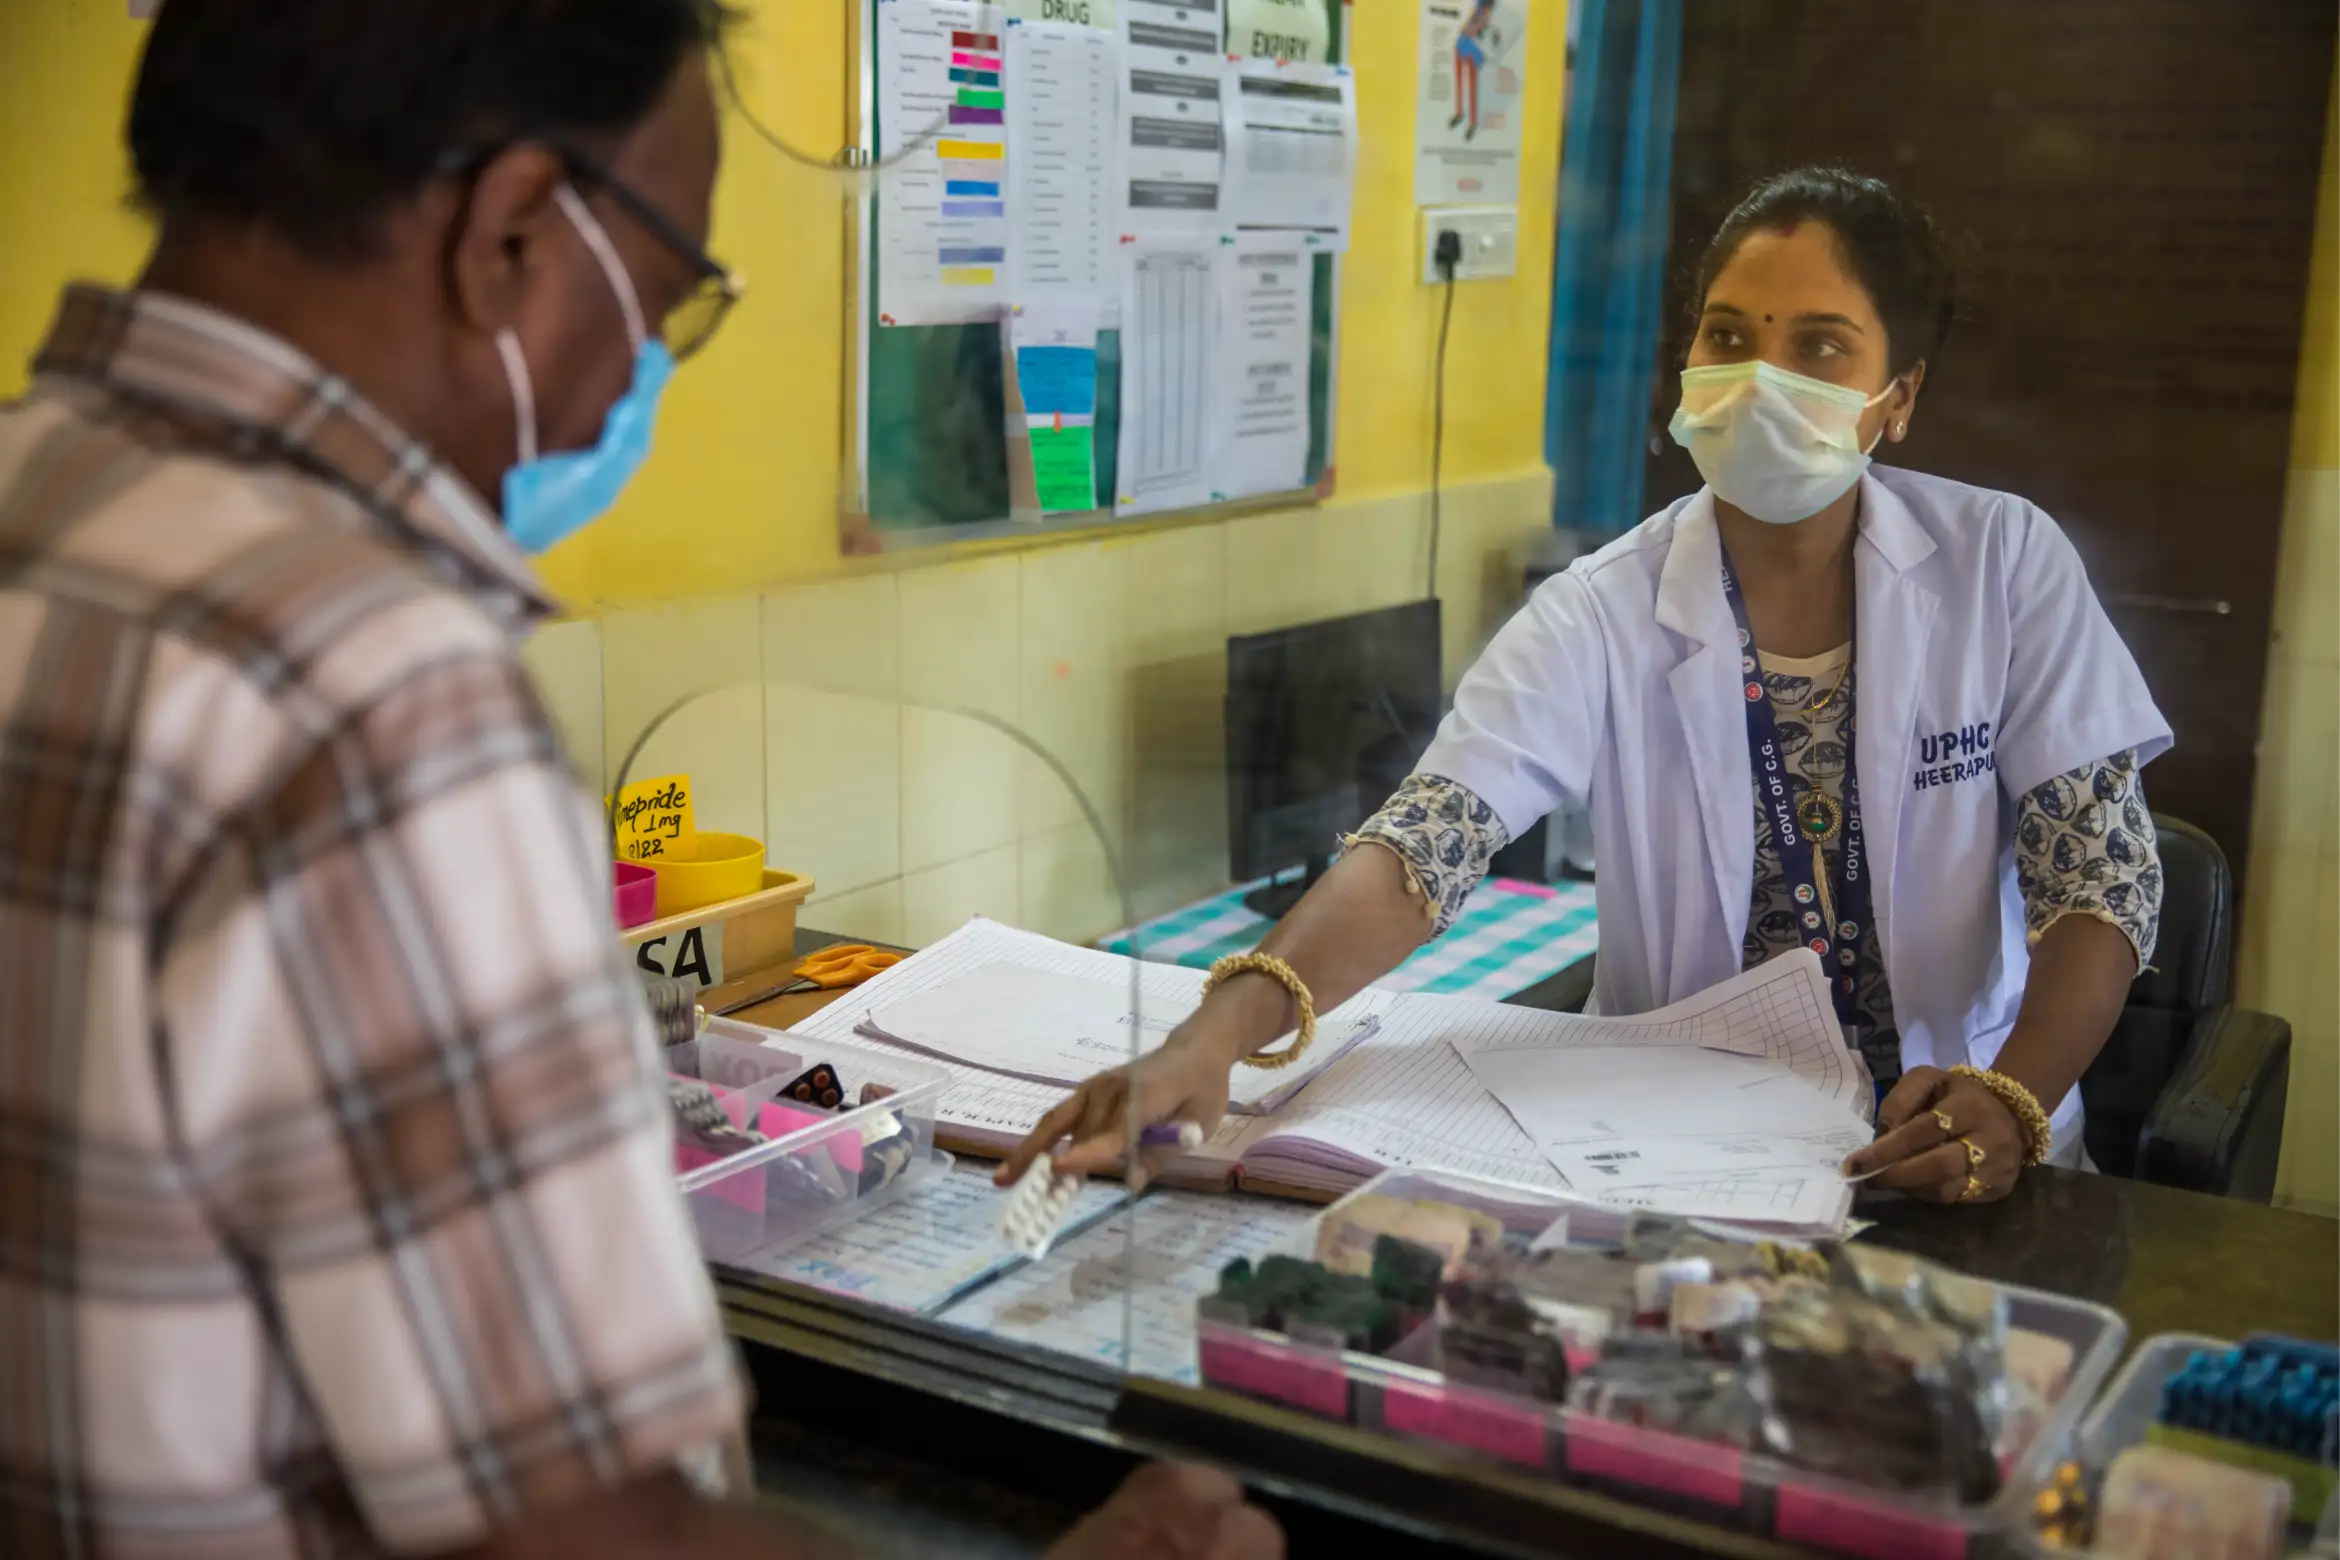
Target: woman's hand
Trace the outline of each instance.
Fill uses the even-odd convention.
[[[1051,1153],[1057,1174],[1091,1175],[1122,1160],[1131,1133],[1164,1122],[1192,1122],[1207,1136],[1217,1128],[1227,1109],[1231,1072],[1239,1060],[1289,1027],[1294,1009],[1281,984],[1258,974],[1243,974],[1221,986],[1153,1052],[1135,1062],[1091,1078],[1041,1120],[996,1173],[995,1184],[1006,1187],[1021,1179],[1039,1153]],[[1129,1180],[1133,1191],[1142,1187],[1148,1171],[1177,1158],[1177,1149],[1158,1149],[1145,1156]],[[1068,1136],[1073,1144],[1058,1155],[1055,1145]]]
[[[2025,1163],[2026,1148],[2022,1127],[2012,1112],[1986,1086],[1971,1078],[1953,1076],[1933,1067],[1917,1067],[1905,1073],[1878,1108],[1879,1140],[1846,1158],[1844,1173],[1856,1177],[1882,1168],[1872,1184],[1940,1203],[1997,1200],[2011,1192]]]
[[[1120,1162],[1132,1131],[1167,1121],[1194,1122],[1208,1136],[1224,1117],[1229,1097],[1230,1063],[1219,1053],[1198,1044],[1181,1044],[1175,1037],[1136,1062],[1090,1078],[1039,1122],[996,1173],[995,1184],[1006,1188],[1021,1179],[1036,1157],[1069,1136],[1073,1144],[1053,1157],[1056,1174],[1085,1177]],[[1145,1157],[1157,1164],[1176,1157],[1176,1150],[1161,1150]],[[1144,1162],[1129,1178],[1132,1191],[1143,1187]]]

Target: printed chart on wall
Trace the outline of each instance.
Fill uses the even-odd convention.
[[[1001,17],[995,8],[953,0],[888,0],[879,8],[882,70],[878,80],[881,124],[890,127],[885,157],[904,156],[878,184],[884,244],[879,251],[878,281],[886,325],[962,323],[997,317],[1007,271],[1007,140]]]
[[[878,536],[909,541],[1003,534],[1042,521],[1138,515],[1319,487],[1328,464],[1338,256],[1346,247],[1357,149],[1356,83],[1339,60],[1339,5],[1325,0],[867,0],[875,140],[883,165],[864,190],[862,407],[858,418],[863,508]]]
[[[1421,0],[1421,26],[1417,104],[1415,196],[1418,205],[1466,203],[1517,203],[1529,0]]]

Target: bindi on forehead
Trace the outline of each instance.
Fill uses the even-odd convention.
[[[1776,230],[1782,238],[1792,238],[1800,226],[1800,219],[1790,218],[1781,223]]]

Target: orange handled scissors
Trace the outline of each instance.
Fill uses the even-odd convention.
[[[901,962],[903,954],[879,950],[869,945],[845,944],[820,950],[799,962],[794,971],[797,980],[785,989],[791,991],[809,987],[824,990],[839,990],[858,985]]]
[[[809,990],[837,991],[856,986],[901,962],[905,955],[860,944],[845,944],[822,949],[799,962],[791,972],[791,978],[727,1005],[711,1016],[722,1017],[788,994]]]

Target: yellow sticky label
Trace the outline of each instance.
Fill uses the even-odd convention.
[[[978,286],[991,285],[996,279],[996,270],[990,267],[950,267],[941,269],[940,278],[943,284],[949,286]]]
[[[633,783],[618,794],[612,814],[615,851],[620,860],[651,861],[670,855],[696,838],[688,775],[672,775]]]
[[[937,143],[937,155],[942,158],[982,160],[999,160],[1004,158],[1004,145],[999,143],[944,139]]]

